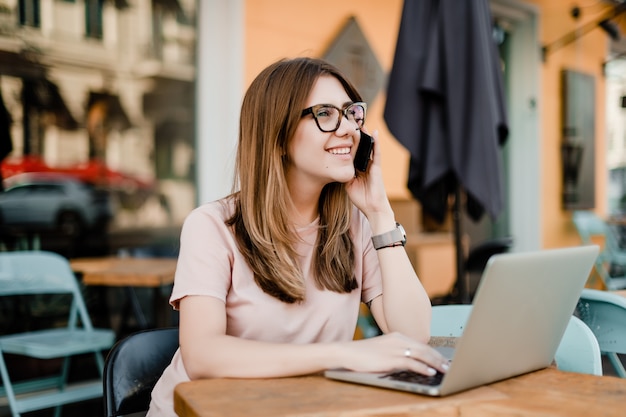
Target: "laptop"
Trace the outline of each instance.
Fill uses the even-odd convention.
[[[598,245],[591,245],[531,252],[498,254],[491,257],[484,271],[475,296],[471,313],[462,335],[453,349],[450,367],[446,374],[438,374],[439,378],[428,378],[420,376],[416,379],[431,379],[428,384],[413,379],[417,374],[404,371],[389,373],[365,373],[339,369],[325,370],[325,377],[332,379],[405,391],[432,396],[443,396],[523,374],[550,366],[599,251]]]

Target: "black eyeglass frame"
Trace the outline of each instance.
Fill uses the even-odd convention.
[[[359,125],[357,121],[358,128],[362,127],[365,121],[367,110],[367,104],[364,102],[355,102],[348,104],[343,108],[339,108],[331,104],[319,104],[303,109],[300,117],[304,117],[310,113],[313,117],[319,130],[323,132],[328,133],[337,131],[340,126],[341,122],[341,116],[337,120],[337,124],[334,129],[326,130],[321,127],[316,115],[316,110],[323,107],[328,107],[333,108],[339,111],[347,120],[351,121],[348,117],[348,109],[353,106],[358,105],[363,108],[363,114],[362,123]]]

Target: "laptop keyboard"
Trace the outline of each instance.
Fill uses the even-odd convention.
[[[435,375],[430,376],[417,373],[412,371],[408,371],[404,370],[390,373],[382,376],[379,378],[385,378],[393,380],[411,383],[415,383],[423,385],[434,386],[440,385],[444,374],[438,371]]]

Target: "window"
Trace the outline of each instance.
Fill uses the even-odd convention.
[[[85,33],[88,38],[103,39],[103,0],[85,0],[85,16],[86,28]]]
[[[40,27],[40,0],[19,0],[18,9],[19,7],[19,22],[21,26]]]

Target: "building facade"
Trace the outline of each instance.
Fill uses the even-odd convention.
[[[45,169],[77,172],[98,166],[101,170],[92,174],[91,180],[115,187],[117,212],[113,227],[162,226],[172,222],[180,223],[188,211],[195,205],[194,174],[195,67],[196,39],[195,27],[196,5],[194,1],[140,0],[133,1],[70,0],[6,0],[0,3],[0,84],[4,105],[9,115],[12,152],[3,162],[4,176],[29,168],[28,164],[39,164]],[[118,174],[121,179],[112,185],[110,177]]]
[[[356,40],[359,52],[353,58],[382,73],[373,77],[380,86],[369,90],[368,127],[380,131],[385,182],[390,196],[398,208],[410,206],[403,221],[410,223],[423,250],[431,250],[421,263],[422,275],[450,274],[453,252],[449,239],[439,246],[429,244],[416,203],[406,188],[409,154],[388,131],[382,116],[385,103],[385,82],[391,68],[402,9],[402,0],[345,0],[327,8],[316,3],[281,0],[1,0],[0,5],[0,82],[3,100],[12,120],[13,151],[5,161],[29,155],[40,156],[48,166],[71,166],[95,159],[104,161],[109,168],[157,186],[159,198],[148,200],[141,215],[127,213],[117,219],[118,225],[179,223],[193,206],[227,195],[231,190],[240,101],[247,86],[261,69],[279,58],[301,56],[332,57],[345,41],[346,28],[354,32],[347,41]],[[605,63],[615,57],[611,34],[598,23],[606,19],[619,29],[622,2],[606,0],[578,6],[566,0],[489,0],[494,25],[500,32],[500,50],[505,77],[510,134],[504,150],[506,209],[499,219],[487,219],[478,224],[465,220],[470,246],[495,236],[513,235],[516,251],[575,245],[581,243],[570,218],[574,209],[589,209],[608,217],[615,205],[609,173],[623,165],[622,112],[612,105],[617,91],[610,92]],[[566,151],[582,160],[564,158]],[[436,233],[450,234],[445,225]]]

